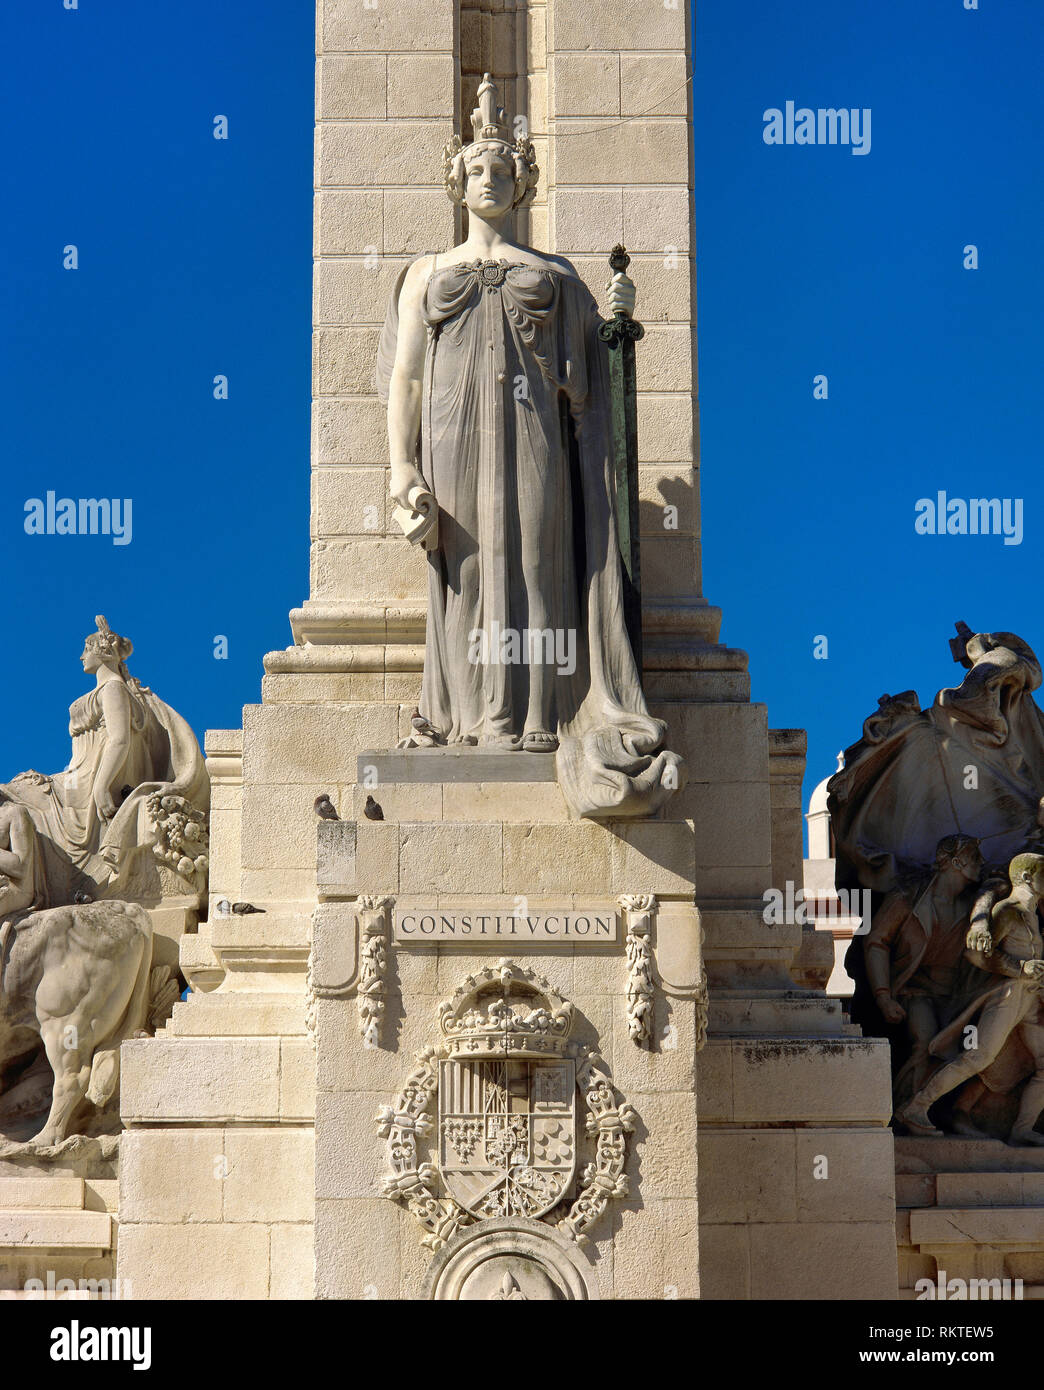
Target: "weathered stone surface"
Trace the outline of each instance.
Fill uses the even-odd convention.
[[[385,1164],[384,1148],[376,1136],[375,1118],[381,1105],[387,1103],[387,1097],[381,1092],[342,1092],[319,1092],[316,1098],[315,1170],[316,1174],[315,1196],[317,1203],[327,1199],[367,1199],[379,1192]]]
[[[382,118],[388,114],[387,91],[387,60],[384,54],[321,55],[317,60],[317,115],[318,119],[371,117]]]
[[[795,1132],[791,1130],[726,1130],[719,1132],[704,1128],[700,1134],[699,1200],[701,1221],[711,1225],[757,1221],[787,1222],[797,1220],[795,1153]]]
[[[562,52],[555,55],[552,68],[553,109],[557,117],[571,116],[620,115],[620,55],[616,52],[571,53]]]
[[[85,1194],[84,1180],[79,1177],[61,1175],[47,1176],[29,1173],[24,1176],[3,1176],[0,1180],[0,1209],[24,1209],[35,1210],[58,1209],[83,1210]]]
[[[310,1129],[233,1129],[225,1134],[224,1177],[220,1187],[223,1194],[223,1219],[228,1222],[306,1222],[312,1219],[314,1204],[314,1137]]]
[[[564,825],[558,824],[504,825],[504,883],[515,892],[523,894],[587,893],[594,895],[604,894],[609,877],[610,836],[602,826],[588,821]]]
[[[401,1296],[399,1265],[400,1225],[404,1219],[393,1203],[369,1196],[363,1198],[347,1199],[318,1198],[316,1206],[315,1248],[316,1298],[395,1300]],[[428,1252],[421,1252],[421,1258],[426,1265]],[[410,1232],[414,1248],[419,1244]]]
[[[121,1111],[125,1122],[169,1120],[233,1120],[274,1119],[279,1116],[279,1040],[262,1038],[242,1039],[156,1039],[141,1041],[133,1040],[123,1043]]]
[[[190,1224],[124,1224],[120,1231],[117,1269],[123,1279],[131,1279],[135,1299],[198,1299],[203,1284],[212,1299],[261,1299],[269,1297],[270,1228],[260,1224],[206,1223]]]
[[[387,90],[388,112],[389,117],[439,117],[452,118],[453,112],[454,62],[451,54],[392,53],[388,57]]]
[[[780,1040],[737,1041],[733,1046],[734,1117],[739,1121],[766,1120],[787,1121],[868,1122],[886,1125],[891,1116],[891,1099],[880,1061],[887,1044],[877,1040]]]
[[[400,883],[403,893],[421,893],[427,891],[474,894],[501,891],[503,848],[502,830],[500,824],[488,823],[476,824],[444,822],[436,825],[404,823],[400,828]]]
[[[120,1221],[170,1223],[218,1221],[222,1218],[225,1138],[221,1132],[210,1129],[179,1131],[128,1131],[121,1139],[120,1168]]]
[[[272,1226],[270,1250],[270,1280],[269,1295],[271,1299],[311,1300],[314,1296],[314,1238],[312,1222],[296,1224],[281,1224]]]
[[[370,187],[381,188],[387,184],[428,184],[441,165],[443,149],[452,132],[448,121],[401,121],[391,122],[353,122],[345,125],[331,124],[320,125],[317,132],[317,156],[320,180],[324,186]],[[422,177],[425,170],[430,171],[427,178]]]
[[[445,50],[450,49],[453,30],[453,0],[431,0],[420,10],[416,6],[385,3],[369,8],[353,0],[321,0],[318,17],[320,50],[327,53],[336,51],[353,52],[372,51],[376,53]]]
[[[245,706],[244,711],[244,776],[250,781],[327,787],[331,784],[355,782],[353,751],[369,741],[395,742],[397,712],[391,709],[336,705],[288,707],[272,706]]]
[[[620,53],[620,77],[621,111],[624,116],[667,115],[683,116],[688,112],[689,96],[685,54],[680,53],[667,55],[660,53],[653,55],[635,52]]]
[[[563,119],[557,122],[556,133],[562,138],[556,147],[556,171],[558,179],[565,184],[602,184],[618,182],[629,186],[665,182],[686,184],[688,180],[688,133],[684,120],[670,117],[635,118],[615,126],[612,141],[607,141],[601,119]]]
[[[112,1243],[112,1219],[107,1213],[53,1209],[30,1210],[0,1208],[0,1249],[35,1248],[107,1251]]]
[[[872,1289],[876,1298],[895,1298],[898,1291],[894,1227],[890,1222],[848,1222],[836,1223],[801,1222],[786,1224],[754,1224],[748,1227],[750,1244],[750,1297],[754,1299],[861,1299]]]

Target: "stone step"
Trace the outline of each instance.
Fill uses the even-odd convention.
[[[923,1247],[987,1245],[1004,1245],[1027,1249],[1037,1249],[1044,1245],[1044,1207],[1021,1206],[915,1208],[909,1212],[909,1243]]]
[[[280,974],[303,974],[311,942],[313,901],[264,901],[255,903],[262,911],[247,914],[211,915],[209,920],[200,924],[198,932],[181,936],[179,944],[181,970],[195,993],[208,993],[228,984],[230,976],[247,974],[262,988],[281,989]],[[271,986],[262,984],[260,978],[267,974],[272,975]]]
[[[711,1035],[740,1037],[749,1036],[839,1037],[848,1035],[840,1001],[820,995],[792,998],[785,995],[759,997],[740,994],[723,997],[712,992],[709,1000],[708,1030]]]
[[[1044,1207],[1044,1172],[1020,1172],[980,1172],[896,1174],[896,1200],[899,1207],[914,1209],[953,1207],[995,1208],[1000,1207]]]
[[[112,1243],[112,1218],[108,1213],[60,1208],[38,1209],[7,1208],[0,1206],[0,1249],[46,1248],[64,1251],[92,1251],[101,1254],[110,1251]]]
[[[1009,1146],[1001,1140],[986,1138],[979,1140],[948,1136],[938,1139],[897,1136],[895,1140],[896,1174],[933,1173],[1044,1172],[1044,1149]]]
[[[64,1174],[57,1174],[47,1177],[26,1174],[26,1176],[0,1176],[0,1209],[29,1209],[42,1210],[59,1209],[84,1210],[85,1186],[83,1178]]]
[[[126,1041],[121,1050],[121,1116],[126,1126],[171,1123],[215,1124],[295,1124],[313,1119],[315,1102],[315,1053],[307,1037],[243,1036],[161,1036]]]
[[[312,917],[315,907],[315,902],[268,902],[260,900],[253,905],[263,910],[243,915],[212,915],[206,925],[208,936],[215,951],[226,945],[232,947],[242,944],[266,946],[276,949],[283,947],[306,947],[310,946]]]
[[[159,1036],[230,1036],[273,1036],[306,1034],[304,995],[273,992],[192,992],[186,1000],[176,1004],[172,1016]]]

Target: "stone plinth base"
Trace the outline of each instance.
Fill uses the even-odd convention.
[[[526,1298],[654,1298],[699,1296],[695,1062],[705,1022],[699,918],[691,899],[692,826],[685,822],[602,823],[534,821],[535,799],[518,821],[511,815],[541,784],[466,782],[473,819],[408,818],[425,791],[440,811],[458,784],[380,781],[383,821],[325,822],[319,826],[319,894],[312,965],[317,1040],[315,1211],[316,1295],[323,1298],[467,1298],[483,1296],[492,1268],[479,1272],[487,1254],[501,1282],[518,1277]],[[571,1025],[565,1064],[577,1078],[561,1092],[560,1106],[574,1105],[575,1120],[560,1114],[555,1138],[576,1160],[558,1200],[526,1234],[502,1230],[494,1247],[470,1242],[484,1230],[458,1201],[446,1136],[446,1057],[454,1057],[454,1033],[443,1028],[444,1004],[484,979],[495,993],[502,969],[523,998],[528,984],[570,1007]],[[482,1126],[504,1122],[473,1098],[461,1122],[465,1157],[496,1186],[496,1138]],[[508,1170],[524,1187],[531,1164],[540,1183],[544,1150],[538,1143],[538,1091],[511,1100],[528,1129]],[[592,1185],[587,1170],[608,1160],[596,1137],[616,1113],[628,1118],[612,1149],[623,1165],[619,1174]],[[567,1228],[586,1192],[596,1212],[579,1243]],[[432,1162],[430,1185],[420,1192],[401,1175],[406,1150],[423,1173]],[[525,1089],[526,1070],[558,1054],[524,1051],[516,1081]],[[638,990],[635,964],[648,942],[651,985]],[[592,1090],[591,1057],[609,1079],[607,1091]],[[585,1105],[611,1108],[585,1132]],[[424,1113],[415,1130],[409,1113],[423,1093]],[[402,1123],[414,1137],[403,1150],[395,1126]],[[596,919],[605,929],[599,940],[588,929]],[[501,1056],[511,1061],[516,1044],[505,1043]],[[507,1209],[496,1220],[528,1215]]]
[[[700,1164],[699,1190],[702,1297],[716,1299],[892,1299],[896,1298],[895,1207],[887,1044],[839,1033],[834,1037],[710,1037],[697,1062]],[[786,1000],[778,1005],[784,1017]]]
[[[1011,1147],[999,1140],[950,1138],[940,1139],[896,1138],[897,1233],[901,1298],[914,1299],[928,1292],[922,1281],[931,1281],[936,1289],[951,1280],[1001,1281],[999,1285],[984,1285],[980,1298],[1002,1298],[1005,1281],[1023,1280],[1022,1298],[1044,1299],[1044,1150]]]
[[[306,1031],[306,977],[313,903],[256,902],[256,913],[212,917],[200,934],[182,938],[183,963],[190,978],[198,967],[209,989],[192,992],[155,1038],[129,1041],[122,1048],[120,1171],[120,1232],[118,1274],[142,1298],[310,1298],[312,1291],[314,1052]]]
[[[38,1169],[19,1169],[14,1163],[0,1162],[0,1297],[85,1298],[112,1296],[115,1265],[117,1182],[110,1178],[86,1179],[58,1169],[43,1175]]]

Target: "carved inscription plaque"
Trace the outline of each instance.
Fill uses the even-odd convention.
[[[454,942],[476,947],[485,945],[499,947],[509,944],[514,951],[532,942],[544,946],[555,943],[575,945],[612,943],[618,940],[618,913],[610,909],[513,912],[509,910],[433,908],[422,907],[396,908],[393,920],[394,942],[406,945]]]

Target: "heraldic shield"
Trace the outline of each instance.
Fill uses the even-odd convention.
[[[508,1216],[541,1217],[567,1194],[576,1167],[575,1063],[572,1058],[541,1059],[503,1056],[477,1059],[455,1057],[440,1063],[439,1100],[439,1167],[445,1187],[458,1203],[479,1219]]]
[[[437,1252],[472,1223],[553,1222],[566,1239],[584,1242],[586,1229],[601,1217],[610,1198],[626,1196],[626,1134],[633,1133],[635,1114],[617,1095],[604,1061],[592,1047],[571,1038],[575,1009],[531,968],[505,959],[469,975],[438,1011],[442,1042],[422,1049],[394,1104],[382,1106],[377,1114],[377,1133],[386,1140],[389,1168],[381,1188],[390,1199],[403,1202],[424,1228],[423,1244]],[[579,1163],[578,1094],[586,1110],[585,1132],[594,1141],[593,1152]],[[423,1161],[417,1139],[431,1137],[431,1159]],[[434,1125],[429,1111],[437,1093],[439,1115]]]

